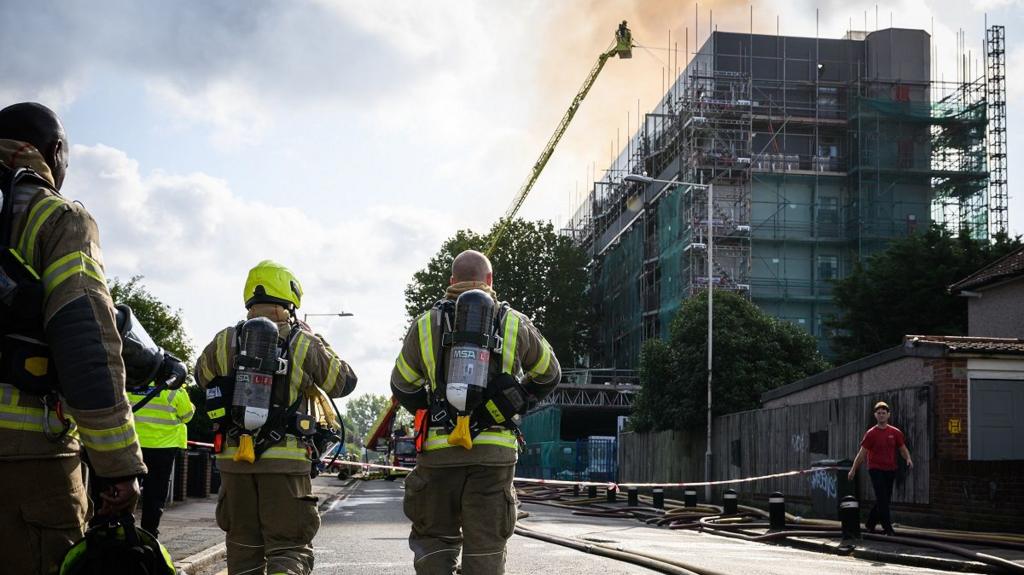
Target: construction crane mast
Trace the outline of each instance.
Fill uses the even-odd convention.
[[[502,237],[509,223],[517,213],[551,157],[555,149],[609,58],[616,56],[622,59],[632,58],[632,36],[625,20],[619,26],[615,34],[615,42],[612,48],[602,53],[586,78],[531,170],[530,174],[517,193],[502,220],[500,227],[490,241],[485,250],[486,255],[490,256]]]

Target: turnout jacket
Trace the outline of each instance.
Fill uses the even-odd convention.
[[[329,397],[338,398],[350,394],[356,386],[357,378],[349,364],[339,358],[322,337],[314,333],[302,324],[288,320],[286,315],[275,313],[280,307],[267,304],[257,304],[250,309],[247,317],[267,317],[277,324],[280,338],[289,341],[292,330],[300,330],[289,348],[288,404],[294,403],[303,393],[309,398],[318,393],[314,388],[319,386]],[[219,469],[227,473],[261,473],[308,474],[310,470],[310,456],[305,445],[293,435],[286,435],[284,439],[268,449],[253,463],[237,462],[232,459],[237,450],[238,440],[226,438],[223,451],[216,456]],[[234,374],[233,362],[238,350],[235,325],[220,331],[206,347],[199,358],[195,372],[198,384],[205,390],[216,377],[232,378]],[[226,396],[229,405],[232,398]]]
[[[77,429],[55,442],[44,436],[44,419],[48,419],[49,429],[58,430],[62,427],[53,411],[46,413],[38,395],[24,393],[0,381],[0,460],[41,459],[77,456],[83,445],[98,476],[116,478],[146,473],[124,385],[125,380],[120,337],[116,327],[115,312],[105,280],[97,225],[82,205],[68,201],[53,189],[53,177],[41,154],[30,144],[11,140],[0,140],[0,161],[9,168],[30,167],[51,186],[25,182],[9,192],[4,200],[13,202],[12,237],[3,238],[40,277],[44,287],[43,328],[58,378],[64,414],[74,420]]]
[[[417,317],[408,330],[391,376],[391,388],[396,397],[425,394],[424,385],[434,390],[439,388],[435,380],[436,366],[441,363],[442,312],[435,307]],[[560,366],[550,345],[526,316],[510,307],[498,332],[503,339],[500,371],[517,376],[523,384],[529,381],[542,386],[556,386],[561,376]],[[518,449],[517,441],[512,432],[503,427],[494,427],[483,431],[477,435],[470,450],[448,444],[448,432],[442,427],[430,427],[422,453],[418,455],[417,465],[439,467],[469,465],[511,465],[517,461]],[[446,298],[454,301],[460,292],[480,286],[461,286],[457,284],[447,291]],[[492,363],[491,375],[497,371]]]

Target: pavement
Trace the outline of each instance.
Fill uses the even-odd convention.
[[[832,539],[802,538],[793,545],[774,545],[745,541],[691,531],[676,531],[648,526],[634,520],[577,516],[563,509],[526,503],[521,508],[529,514],[519,524],[532,530],[589,543],[651,554],[721,573],[811,575],[834,573],[854,574],[934,574],[950,572],[975,573],[992,572],[983,565],[940,552],[877,541],[862,541],[855,548],[841,547]],[[412,555],[407,544],[409,524],[402,511],[403,482],[342,480],[332,476],[314,479],[314,491],[321,499],[322,526],[314,542],[316,574],[406,574],[412,571]],[[186,575],[225,575],[223,533],[214,525],[215,496],[202,500],[191,500],[168,510],[161,526],[162,540]],[[508,543],[507,575],[600,573],[604,575],[638,575],[655,573],[647,569],[585,553],[516,534]],[[1024,562],[1024,554],[998,550],[995,554]]]

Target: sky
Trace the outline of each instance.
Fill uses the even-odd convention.
[[[388,380],[406,325],[403,290],[414,274],[458,228],[484,231],[503,214],[599,53],[610,46],[617,22],[628,19],[639,47],[631,60],[610,60],[520,214],[564,224],[589,185],[636,127],[638,115],[651,110],[686,58],[712,29],[838,38],[852,28],[919,28],[932,32],[941,71],[952,78],[956,33],[963,28],[968,51],[980,60],[985,18],[1007,28],[1010,220],[1011,233],[1024,233],[1024,184],[1014,168],[1015,150],[1024,143],[1024,72],[1024,4],[1019,0],[897,0],[883,7],[857,0],[772,0],[757,3],[636,0],[498,0],[364,1],[290,0],[143,2],[133,0],[37,1],[0,1],[0,22],[11,23],[0,36],[0,105],[26,100],[43,102],[62,115],[72,146],[65,195],[84,204],[99,222],[107,277],[143,276],[147,289],[182,314],[194,345],[200,350],[218,330],[244,317],[242,290],[247,270],[263,258],[281,261],[295,272],[306,290],[300,314],[354,313],[353,317],[309,317],[309,321],[361,377],[356,392],[388,393]]]

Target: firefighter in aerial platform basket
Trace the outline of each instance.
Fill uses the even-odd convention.
[[[554,389],[560,377],[560,367],[549,344],[525,316],[498,300],[492,288],[493,273],[486,255],[472,250],[460,253],[453,262],[450,286],[441,300],[417,318],[406,335],[391,378],[391,389],[401,405],[416,415],[417,466],[405,481],[404,511],[413,524],[408,544],[414,553],[414,565],[417,575],[454,574],[461,550],[463,575],[500,575],[504,572],[506,540],[512,535],[516,519],[516,497],[512,483],[519,442],[517,418]]]
[[[249,273],[243,295],[249,318],[218,333],[199,358],[196,370],[198,384],[206,390],[205,410],[216,427],[215,451],[222,478],[216,513],[217,524],[226,532],[227,560],[229,573],[268,573],[309,574],[313,567],[312,540],[321,524],[310,480],[320,469],[320,452],[341,426],[330,398],[347,396],[356,386],[356,376],[348,364],[340,359],[322,339],[294,316],[303,296],[300,284],[287,268],[269,260],[258,263]]]

